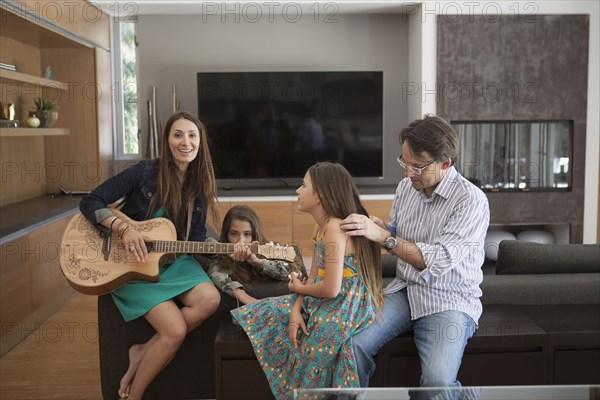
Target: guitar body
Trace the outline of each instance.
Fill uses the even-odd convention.
[[[105,239],[97,228],[81,213],[77,213],[70,221],[63,235],[61,246],[60,264],[63,274],[74,289],[84,294],[97,295],[108,293],[116,289],[131,280],[138,279],[155,282],[159,281],[159,260],[166,252],[149,252],[146,262],[138,262],[135,255],[126,250],[121,240],[116,235],[112,235],[107,261],[102,250]],[[176,240],[176,231],[172,222],[165,218],[156,218],[144,221],[134,221],[115,209],[115,213],[132,227],[153,240],[163,240],[172,241]]]
[[[163,255],[172,253],[185,254],[232,254],[235,250],[235,245],[231,243],[201,242],[193,241],[178,241],[175,228],[171,221],[165,218],[156,218],[144,221],[134,221],[115,209],[115,214],[148,239],[146,243],[148,254],[146,262],[138,262],[134,254],[127,251],[121,239],[112,234],[109,242],[92,223],[79,212],[70,221],[63,235],[60,254],[60,268],[73,289],[85,294],[98,295],[111,292],[131,280],[136,279],[159,282],[159,260]],[[253,253],[269,259],[277,259],[293,262],[297,254],[293,246],[275,244],[271,242],[263,245],[251,244],[247,245]]]

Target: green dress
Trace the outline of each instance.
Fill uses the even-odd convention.
[[[199,263],[194,259],[192,255],[187,254],[179,257],[176,261],[167,264],[159,269],[160,278],[160,282],[152,282],[140,280],[133,280],[115,290],[111,293],[114,301],[121,313],[125,321],[130,321],[144,315],[155,306],[162,302],[166,301],[175,297],[203,282],[212,282],[207,274]],[[153,217],[161,217],[165,215],[162,207]]]

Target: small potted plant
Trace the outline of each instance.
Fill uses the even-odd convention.
[[[58,106],[56,101],[52,100],[42,97],[38,97],[34,99],[34,101],[36,107],[35,116],[37,116],[40,121],[40,126],[48,128],[54,125],[58,118],[58,112],[57,110]]]

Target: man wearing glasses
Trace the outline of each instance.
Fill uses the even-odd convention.
[[[421,361],[421,374],[420,385],[426,387],[460,387],[457,377],[466,343],[476,330],[482,310],[480,284],[483,278],[481,267],[484,260],[484,241],[489,222],[489,206],[485,194],[460,174],[454,166],[459,150],[458,135],[447,122],[436,116],[428,115],[423,119],[414,121],[400,132],[402,152],[397,161],[404,170],[405,177],[398,185],[387,225],[379,218],[353,214],[342,221],[341,226],[349,236],[363,236],[380,244],[397,257],[396,277],[384,290],[384,305],[379,318],[366,329],[352,338],[361,386],[366,387],[375,369],[373,357],[386,342],[413,329],[415,342]]]

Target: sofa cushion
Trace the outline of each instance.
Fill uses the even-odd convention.
[[[537,305],[519,306],[518,309],[528,315],[543,329],[549,334],[578,333],[583,339],[587,333],[594,333],[597,338],[600,338],[600,304],[596,303],[594,304],[577,304]],[[592,347],[600,349],[600,339],[589,343],[578,343],[582,345],[593,345]],[[600,362],[597,366],[600,367]]]
[[[600,304],[600,273],[571,273],[569,274],[557,274],[485,275],[480,287],[483,293],[481,300],[484,305],[489,304],[536,305],[561,304]]]
[[[496,267],[496,274],[500,275],[515,274],[545,274],[568,273],[581,273],[600,272],[600,244],[585,245],[581,244],[562,244],[556,245],[544,244],[522,241],[502,241],[499,246],[499,252]]]
[[[381,259],[382,267],[382,277],[387,278],[394,278],[396,275],[397,257],[389,254],[384,254]]]
[[[259,299],[270,297],[279,296],[290,294],[287,281],[281,281],[274,279],[269,278],[269,279],[253,281],[250,285],[246,286],[245,289],[247,293],[256,298]],[[229,296],[226,294],[222,294],[222,296]]]

